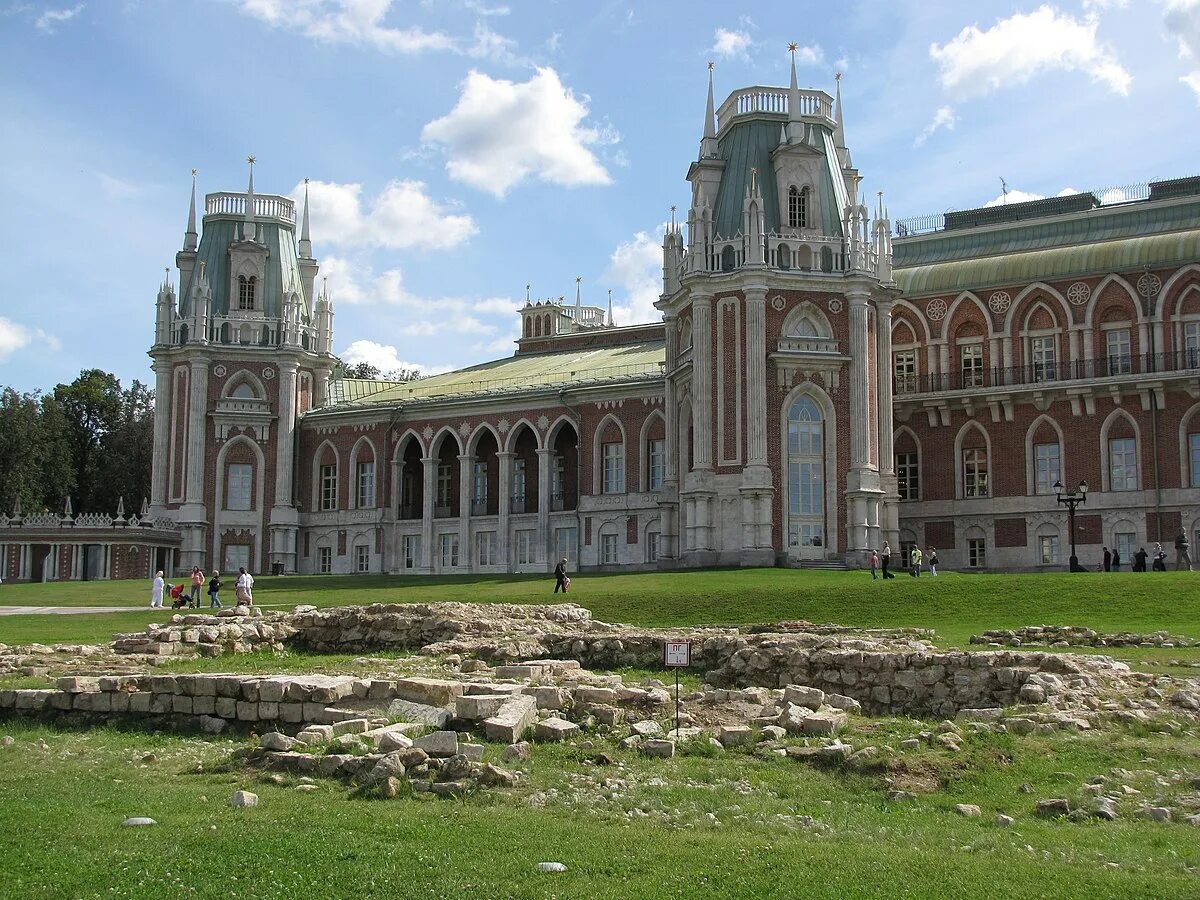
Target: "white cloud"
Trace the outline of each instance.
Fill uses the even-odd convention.
[[[271,26],[298,32],[319,42],[374,46],[378,49],[409,54],[433,50],[453,50],[455,41],[444,33],[426,31],[417,27],[393,27],[383,23],[392,5],[392,0],[241,0],[241,11]]]
[[[797,64],[813,66],[823,64],[824,60],[824,53],[821,47],[817,45],[799,46],[796,52]]]
[[[850,63],[848,57],[842,56],[835,61],[835,66],[838,71],[845,73],[850,67]]]
[[[731,30],[719,27],[715,30],[714,39],[710,52],[718,56],[726,58],[744,56],[752,43],[752,39],[748,32]]]
[[[1000,205],[1046,199],[1046,195],[1015,189],[1008,189],[1007,196],[1003,193],[984,203],[984,207],[991,207]],[[1133,198],[1122,188],[1110,188],[1097,194],[1097,198],[1102,205],[1124,202]],[[1082,192],[1072,187],[1066,187],[1056,192],[1055,197],[1064,197],[1078,194]]]
[[[102,192],[110,199],[123,199],[141,194],[141,188],[135,184],[102,172],[96,173]]]
[[[0,362],[5,361],[11,354],[37,343],[42,345],[50,351],[57,351],[61,349],[61,342],[55,337],[40,329],[31,329],[4,317],[0,317]]]
[[[1179,57],[1184,60],[1200,61],[1200,0],[1168,0],[1164,13],[1164,23],[1170,36],[1174,37],[1178,45]],[[1180,77],[1180,81],[1189,87],[1196,95],[1197,101],[1200,102],[1200,68]]]
[[[374,366],[384,375],[401,370],[419,369],[423,375],[431,375],[450,370],[448,366],[430,366],[402,359],[396,347],[392,345],[387,345],[368,340],[353,341],[339,356],[349,365],[356,365],[364,362]]]
[[[1083,71],[1096,81],[1123,95],[1128,93],[1132,77],[1118,61],[1114,50],[1097,39],[1098,19],[1093,15],[1082,21],[1047,5],[1026,14],[1016,14],[985,30],[969,25],[945,45],[931,44],[930,55],[941,66],[940,81],[947,91],[961,98],[982,95],[1006,86],[1026,83],[1044,70]]]
[[[479,0],[466,0],[464,6],[469,10],[481,16],[505,16],[509,15],[511,11],[510,7],[503,5],[489,6]]]
[[[452,207],[439,203],[427,196],[424,182],[412,180],[394,180],[386,185],[379,195],[369,202],[369,209],[364,208],[361,184],[309,181],[311,232],[319,243],[347,246],[373,246],[400,249],[445,249],[460,245],[479,230],[471,215],[452,212]],[[290,194],[299,205],[303,202],[304,183],[298,183]]]
[[[923,146],[932,135],[940,129],[953,130],[956,123],[956,114],[951,106],[943,106],[938,109],[931,121],[915,139],[914,146]]]
[[[81,3],[74,7],[55,10],[46,10],[35,20],[35,27],[39,30],[49,34],[54,32],[57,26],[72,19],[84,9],[85,4]]]
[[[471,71],[462,83],[460,96],[454,108],[447,115],[426,124],[421,139],[442,145],[447,154],[446,168],[451,177],[502,198],[516,184],[530,177],[562,186],[611,184],[610,175],[590,148],[620,140],[613,130],[584,124],[588,114],[587,96],[579,97],[563,85],[553,68],[538,68],[529,81],[518,83]]]
[[[662,291],[662,251],[660,241],[647,232],[639,230],[631,240],[619,243],[610,256],[609,265],[601,281],[614,285],[614,319],[618,325],[628,325],[661,320],[661,314],[653,305]]]
[[[518,45],[516,41],[491,30],[484,22],[476,22],[474,33],[474,41],[465,51],[470,58],[486,60],[506,65],[531,65],[530,61],[517,54]]]

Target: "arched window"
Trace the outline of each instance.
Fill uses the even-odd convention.
[[[525,337],[531,337],[532,335],[533,320],[531,318],[527,317],[525,321]]]
[[[736,254],[732,246],[726,246],[721,253],[721,271],[733,271],[736,267]]]
[[[257,396],[252,386],[246,382],[242,382],[236,386],[229,396],[234,399],[257,399]]]
[[[256,276],[238,276],[238,287],[239,291],[238,300],[238,310],[251,310],[255,309]]]
[[[788,188],[788,218],[789,226],[793,228],[803,228],[808,227],[807,219],[809,190],[807,186],[802,189],[798,189],[793,185]]]
[[[777,263],[780,268],[786,270],[791,268],[791,261],[792,255],[789,247],[785,244],[779,244],[777,251]]]
[[[810,396],[802,396],[790,407],[788,415],[788,542],[790,547],[805,548],[822,548],[825,544],[824,424],[821,410]]]

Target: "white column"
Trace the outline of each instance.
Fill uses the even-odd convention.
[[[153,367],[155,374],[155,401],[153,440],[151,497],[151,508],[156,514],[165,506],[167,499],[167,480],[170,463],[168,456],[170,413],[170,404],[173,400],[171,388],[171,364],[164,360],[156,360]]]
[[[667,375],[664,385],[665,425],[665,444],[666,460],[662,493],[659,554],[661,558],[671,559],[679,556],[678,522],[679,492],[681,477],[679,470],[678,417],[677,387],[673,376]],[[668,372],[675,366],[678,352],[677,316],[664,315],[666,342],[666,368]]]
[[[459,552],[459,565],[473,570],[474,564],[471,543],[471,518],[473,475],[473,464],[475,459],[474,455],[460,454],[458,458],[460,465],[459,481],[460,499]]]
[[[186,502],[190,504],[203,504],[204,500],[206,432],[207,426],[208,361],[200,359],[193,359],[190,364],[190,387]]]
[[[434,540],[434,508],[437,479],[438,458],[424,457],[421,461],[423,465],[422,545],[422,566],[428,571],[432,571],[435,550],[433,546]]]
[[[742,559],[744,565],[770,565],[774,555],[771,539],[773,483],[768,461],[766,390],[766,285],[747,286],[745,293],[745,379],[747,399],[747,464],[743,471],[741,488],[743,529],[742,546]]]
[[[868,394],[869,390],[868,355],[867,306],[868,295],[864,292],[855,292],[847,294],[850,304],[849,329],[850,337],[850,407],[851,467],[855,469],[866,468],[869,464],[869,411]]]
[[[278,415],[275,423],[276,457],[275,490],[274,506],[279,507],[291,507],[293,503],[293,458],[295,425],[297,366],[294,361],[288,360],[279,363],[278,404]],[[351,488],[353,491],[354,475],[351,472]]]
[[[698,470],[712,470],[712,430],[713,426],[712,379],[712,295],[694,295],[692,304],[693,316],[693,399],[693,429],[694,437],[693,454],[694,468]]]
[[[538,492],[537,561],[545,565],[550,561],[552,552],[550,544],[551,538],[549,522],[551,507],[551,491],[554,448],[538,448],[537,452],[538,462]],[[570,560],[571,564],[577,566],[579,560]],[[580,535],[580,545],[582,545],[582,535]]]
[[[509,545],[509,520],[511,509],[511,500],[512,462],[515,455],[512,451],[499,451],[497,455],[499,463],[498,480],[498,513],[497,556],[496,562],[503,566],[506,571],[511,571],[508,549]]]

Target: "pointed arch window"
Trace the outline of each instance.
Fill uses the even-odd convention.
[[[809,188],[806,186],[800,189],[793,185],[788,188],[788,218],[789,226],[793,228],[808,228],[808,210]]]
[[[238,276],[238,310],[252,310],[256,308],[255,303],[256,285],[257,283],[256,276]]]
[[[822,412],[811,397],[803,396],[790,407],[788,414],[788,546],[818,548],[824,546],[824,495],[824,424]]]

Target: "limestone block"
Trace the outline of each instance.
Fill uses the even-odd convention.
[[[753,733],[751,727],[744,725],[728,725],[719,727],[718,740],[724,748],[753,746]]]
[[[302,722],[310,723],[328,724],[328,719],[326,712],[326,707],[324,703],[310,702],[304,702],[302,705],[303,713]]]
[[[510,744],[518,742],[536,719],[536,701],[532,697],[521,695],[510,697],[494,716],[484,720],[485,734],[488,740]]]
[[[413,748],[425,751],[430,757],[441,758],[449,758],[458,754],[458,739],[457,732],[449,731],[436,731],[417,739],[413,743]]]
[[[132,713],[148,713],[150,709],[152,694],[142,691],[129,694],[129,711]]]
[[[380,751],[386,753],[408,749],[412,746],[412,739],[398,731],[385,730],[378,738],[377,746]]]
[[[388,707],[389,715],[401,718],[407,722],[433,726],[439,728],[443,727],[450,719],[451,713],[449,709],[400,699],[392,700]]]
[[[332,726],[316,724],[309,724],[297,734],[297,738],[308,744],[321,743],[326,743],[332,740],[333,736]]]
[[[472,695],[458,696],[454,701],[456,714],[460,718],[474,721],[495,716],[510,697],[504,695]]]
[[[354,718],[334,722],[332,725],[333,735],[338,736],[348,734],[362,734],[368,731],[370,727],[369,721],[365,718]]]
[[[173,694],[153,693],[151,696],[150,706],[148,711],[153,714],[163,714],[173,712]]]
[[[258,703],[249,701],[236,701],[236,718],[241,721],[251,722],[255,722],[259,720],[258,709]]]
[[[460,743],[459,748],[459,754],[465,757],[472,762],[481,762],[485,751],[484,745],[480,744],[472,744]]]
[[[100,690],[98,678],[73,676],[68,676],[56,679],[56,686],[58,690],[68,693],[72,693],[91,692]]]
[[[859,701],[841,694],[831,693],[825,694],[825,703],[834,708],[850,713],[861,713],[861,705]]]
[[[215,713],[216,700],[215,696],[204,695],[191,698],[192,702],[192,712],[196,715],[211,715]],[[126,695],[132,697],[137,695]]]
[[[551,686],[539,686],[525,689],[527,693],[534,697],[537,704],[537,708],[541,710],[562,710],[570,705],[570,694],[563,689]]]
[[[280,721],[288,723],[299,723],[303,721],[303,704],[295,702],[282,702],[278,704],[279,716]]]
[[[196,697],[215,697],[217,693],[217,680],[211,676],[198,675],[194,677],[193,686],[193,695]]]
[[[275,702],[260,701],[258,704],[258,716],[261,721],[276,721],[279,717],[279,703]]]
[[[204,733],[211,734],[219,734],[226,728],[227,724],[225,718],[206,716],[200,716],[199,721],[201,729]]]
[[[819,689],[798,685],[787,685],[784,690],[784,703],[789,703],[815,711],[819,709],[825,702],[825,693]]]
[[[555,717],[535,723],[533,730],[533,736],[537,741],[558,742],[578,735],[580,731],[579,725],[563,719]]]
[[[650,720],[644,720],[630,725],[630,730],[632,734],[642,737],[654,737],[662,735],[663,730],[657,722]]]
[[[273,702],[277,703],[284,700],[284,690],[285,686],[283,682],[277,679],[264,679],[258,683],[258,700],[261,702]]]
[[[173,711],[178,714],[190,715],[193,714],[193,697],[181,694],[178,694],[173,696]]]
[[[498,679],[527,680],[543,676],[543,667],[539,665],[527,664],[525,665],[509,665],[497,666],[492,673]]]
[[[177,682],[174,676],[166,675],[149,676],[146,680],[149,690],[156,694],[174,694],[178,692]]]
[[[371,680],[366,695],[367,699],[375,700],[388,699],[392,697],[393,693],[393,683],[389,680]]]
[[[672,740],[658,739],[649,739],[641,742],[638,748],[643,755],[659,758],[669,758],[674,756],[675,750],[675,742]]]
[[[395,687],[396,696],[403,700],[435,706],[451,706],[457,697],[462,696],[464,692],[462,683],[445,680],[422,677],[412,677],[397,680]]]
[[[298,743],[295,739],[278,732],[271,732],[261,736],[260,743],[263,749],[276,752],[283,752],[290,751]]]
[[[824,735],[837,734],[845,728],[848,718],[844,712],[827,707],[803,719],[800,730],[805,734]]]
[[[806,707],[790,704],[778,715],[777,724],[789,733],[796,734],[803,733],[803,722],[814,713]]]
[[[531,693],[531,687],[527,685],[509,683],[489,682],[464,684],[464,694],[493,695],[503,694],[507,696],[523,693]]]

